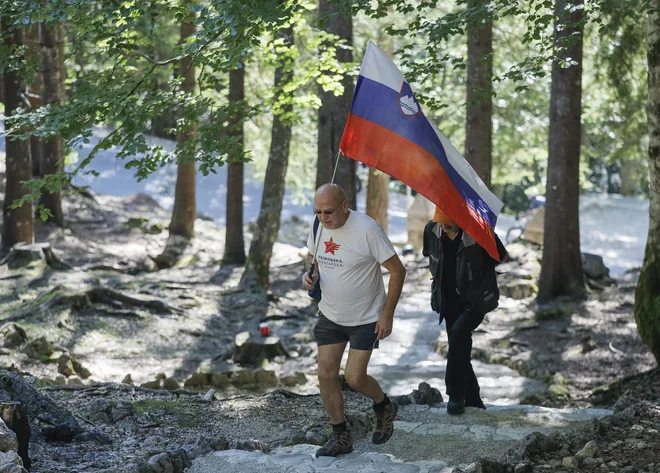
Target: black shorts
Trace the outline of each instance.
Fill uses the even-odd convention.
[[[375,330],[377,322],[356,326],[342,326],[327,319],[319,310],[318,315],[318,320],[314,329],[314,336],[318,346],[349,342],[351,349],[362,350],[370,350],[377,349],[379,344]]]

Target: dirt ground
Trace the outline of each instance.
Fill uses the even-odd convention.
[[[266,294],[237,288],[243,268],[221,266],[224,232],[206,219],[196,220],[197,237],[178,267],[157,271],[150,257],[162,252],[167,236],[168,213],[147,196],[85,198],[76,194],[66,198],[67,227],[63,230],[46,223],[37,223],[37,241],[49,242],[59,258],[75,268],[70,270],[55,270],[39,262],[16,270],[0,264],[0,324],[15,323],[25,329],[29,343],[43,337],[55,350],[47,356],[26,353],[25,346],[0,349],[0,363],[37,376],[41,387],[57,378],[60,355],[69,350],[91,374],[83,383],[120,383],[129,373],[136,385],[155,380],[159,373],[181,384],[194,373],[207,370],[236,370],[228,361],[235,334],[245,330],[255,331],[261,321],[267,321],[292,355],[265,366],[280,375],[295,372],[305,373],[306,381],[286,389],[302,394],[315,390],[315,346],[310,335],[316,309],[299,285],[306,226],[298,220],[284,223],[274,252],[270,291]],[[533,299],[504,299],[500,308],[489,316],[475,335],[475,358],[510,366],[527,376],[545,380],[550,386],[547,394],[524,402],[558,407],[597,405],[613,406],[630,384],[620,383],[597,389],[623,377],[647,371],[656,363],[638,336],[633,315],[635,271],[619,279],[617,286],[592,292],[586,301],[565,301],[550,307],[537,307]],[[112,437],[114,421],[90,419],[94,400],[109,399],[115,403],[137,403],[136,430],[155,432],[151,437],[179,444],[194,442],[193,431],[180,430],[181,423],[192,422],[210,407],[191,394],[170,397],[134,391],[96,385],[85,388],[46,392],[70,408],[86,426],[104,425]],[[34,452],[48,466],[36,471],[58,471],[71,457],[91,471],[113,464],[117,457],[96,458],[94,452],[106,451],[95,444],[72,443]],[[269,392],[275,388],[256,384],[243,388],[231,385],[217,391],[216,399],[226,398],[222,405],[231,406],[223,416],[235,423],[258,421],[262,408],[241,411],[241,396]],[[90,304],[52,303],[60,295],[87,294],[96,288],[111,289],[141,300],[159,300],[164,310],[110,301],[97,301]],[[609,447],[608,457],[622,466],[638,465],[631,449],[629,465],[621,456],[628,438],[636,438],[625,425],[598,435]],[[403,295],[430,289],[427,262],[409,255],[403,259],[409,272]],[[657,442],[660,425],[658,398],[652,396],[637,408],[645,411],[643,441]],[[504,270],[509,272],[538,266],[538,251],[529,245],[511,245],[513,260]],[[310,419],[286,432],[288,439],[313,424]],[[246,441],[252,438],[248,427],[232,441]],[[123,461],[133,455],[127,443]],[[636,468],[660,472],[640,463]],[[273,421],[275,430],[286,423]],[[260,397],[245,402],[261,404]],[[154,410],[155,401],[166,403]]]

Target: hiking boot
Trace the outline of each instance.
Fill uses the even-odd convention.
[[[353,451],[352,441],[348,430],[344,430],[340,431],[334,431],[326,444],[316,451],[315,457],[326,456],[330,456],[334,457],[340,454],[345,454]]]
[[[376,418],[377,420],[375,429],[372,436],[372,442],[375,444],[382,444],[388,441],[394,433],[394,427],[393,423],[396,417],[398,410],[398,406],[394,401],[390,400],[389,404],[387,405],[380,411],[376,410]]]
[[[465,398],[456,398],[450,397],[447,406],[447,413],[451,415],[459,415],[465,412]]]

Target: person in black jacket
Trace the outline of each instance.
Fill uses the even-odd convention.
[[[440,323],[445,319],[448,338],[447,366],[445,376],[446,391],[449,398],[447,413],[454,415],[463,414],[466,405],[486,409],[480,396],[480,388],[471,364],[472,333],[482,322],[486,314],[498,307],[499,295],[495,267],[500,262],[494,259],[440,209],[436,207],[434,218],[425,226],[423,255],[429,257],[432,277],[431,306],[433,311],[438,312]],[[501,262],[507,254],[500,240],[495,236]]]

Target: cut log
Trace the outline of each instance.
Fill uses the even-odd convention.
[[[23,405],[19,402],[5,401],[0,403],[0,416],[5,423],[16,435],[18,443],[18,453],[22,460],[25,469],[29,471],[31,464],[28,451],[30,435],[30,426]]]
[[[248,332],[241,332],[235,336],[234,348],[232,358],[234,362],[244,365],[256,366],[260,366],[264,359],[271,360],[278,356],[284,356],[289,357],[278,336],[271,336],[265,337],[257,336],[253,336]]]

